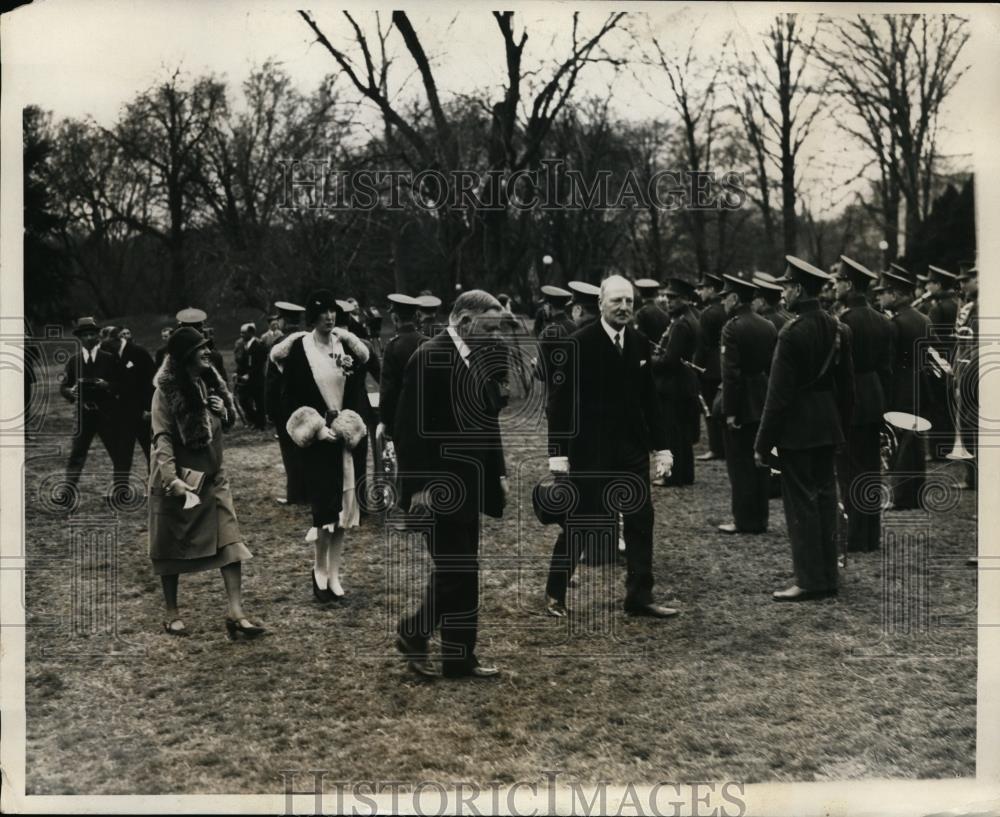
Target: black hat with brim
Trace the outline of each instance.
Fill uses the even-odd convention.
[[[851,281],[857,287],[862,288],[866,288],[872,283],[878,281],[878,275],[860,263],[846,256],[840,256],[841,261],[838,272],[834,277],[839,279]]]
[[[99,334],[101,327],[92,316],[80,317],[75,323],[72,331],[75,336],[91,332]]]
[[[962,271],[956,278],[957,281],[963,281],[978,278],[978,270],[976,266],[970,268]]]
[[[666,293],[668,297],[681,297],[689,299],[695,298],[695,287],[689,282],[685,280],[677,278],[668,279]]]
[[[745,272],[739,272],[735,275],[724,274],[723,277],[725,284],[722,294],[749,294],[751,295],[757,291],[759,287],[752,279],[752,274]]]
[[[917,276],[919,280],[927,282],[934,282],[940,284],[943,288],[948,289],[952,288],[958,283],[958,277],[954,274],[934,265],[928,265],[928,274],[925,276]]]
[[[890,269],[883,272],[880,286],[876,291],[883,291],[892,289],[906,291],[912,291],[916,286],[916,281],[908,276],[901,275],[896,270],[902,269],[890,264]]]
[[[173,332],[167,343],[167,351],[172,359],[178,362],[183,362],[196,350],[208,345],[209,341],[201,332],[191,326],[182,326]]]
[[[723,278],[713,273],[704,273],[701,278],[694,286],[696,289],[707,286],[717,287],[717,289],[722,287],[724,283]]]
[[[337,313],[343,312],[342,307],[331,291],[324,289],[320,289],[310,294],[306,302],[305,307],[306,320],[310,323],[315,322],[319,315],[327,311],[333,311]]]
[[[827,273],[811,264],[794,256],[786,255],[787,266],[783,276],[774,280],[778,283],[827,282],[831,280],[831,276]]]

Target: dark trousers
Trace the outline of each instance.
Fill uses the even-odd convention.
[[[770,469],[756,466],[754,459],[754,444],[759,423],[745,424],[737,429],[725,428],[726,463],[732,492],[731,504],[734,524],[739,532],[762,533],[767,530],[769,514],[770,480]]]
[[[127,484],[130,465],[125,462],[123,439],[119,416],[112,410],[84,410],[80,414],[80,427],[73,441],[66,471],[66,481],[73,486],[78,485],[94,436],[99,437],[112,461],[114,482],[116,486]]]
[[[252,381],[237,384],[236,390],[236,398],[240,403],[246,422],[255,428],[260,429],[265,428],[267,423],[264,402],[264,393],[263,384]]]
[[[590,546],[604,553],[617,546],[617,509],[606,505],[604,498],[618,496],[625,497],[621,510],[624,525],[623,534],[626,544],[626,591],[624,605],[626,610],[653,603],[652,588],[654,584],[652,565],[654,513],[650,495],[649,464],[648,459],[627,468],[615,469],[622,471],[621,491],[615,489],[615,478],[603,473],[599,475],[572,475],[573,482],[580,494],[579,514],[569,517],[564,532],[555,541],[545,593],[560,601],[565,602],[568,583],[574,572],[581,553]]]
[[[706,420],[706,425],[709,451],[717,458],[723,458],[725,454],[725,419],[714,410],[714,403],[720,387],[720,381],[709,381],[701,380],[702,394],[709,409],[710,416]]]
[[[309,499],[300,449],[290,438],[282,425],[277,430],[280,451],[286,476],[286,498],[289,504],[309,504]]]
[[[806,591],[822,591],[837,589],[837,547],[836,534],[837,512],[837,491],[834,468],[834,450],[832,446],[801,450],[779,449],[782,474],[783,503],[791,545],[796,584]]]
[[[880,546],[881,522],[881,493],[879,489],[881,478],[880,436],[881,424],[873,423],[848,428],[847,443],[837,457],[837,472],[841,498],[848,518],[847,529],[847,550],[853,552],[866,552],[878,550]]]
[[[664,481],[668,486],[681,486],[694,484],[695,464],[693,449],[693,442],[697,436],[699,415],[691,414],[687,406],[681,404],[680,399],[674,395],[660,395],[663,416],[667,439],[667,447],[673,454],[673,465],[670,476]]]
[[[433,568],[420,606],[414,614],[401,620],[398,631],[407,638],[427,641],[436,629],[440,628],[443,673],[460,672],[473,663],[477,636],[479,601],[479,572],[478,553],[480,529],[478,516],[474,522],[461,522],[440,518],[436,521],[429,545]]]
[[[148,469],[150,458],[151,434],[150,421],[144,419],[141,411],[137,413],[130,413],[121,417],[118,432],[120,436],[122,465],[126,473],[130,473],[134,457],[134,449],[137,441],[140,445],[146,460]]]
[[[896,509],[916,509],[921,507],[920,496],[924,484],[926,471],[925,452],[925,442],[922,436],[911,431],[897,430],[897,447],[890,466],[890,481],[893,504]]]

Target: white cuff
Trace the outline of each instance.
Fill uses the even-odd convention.
[[[569,469],[569,464],[568,457],[563,456],[549,457],[549,471],[556,473],[568,473]]]

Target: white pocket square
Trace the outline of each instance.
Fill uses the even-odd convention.
[[[132,361],[128,361],[126,365],[126,367],[127,369],[135,367]]]
[[[640,367],[642,367],[646,365],[648,360],[644,359],[640,361]]]

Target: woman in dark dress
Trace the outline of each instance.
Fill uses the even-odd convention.
[[[163,626],[170,635],[188,634],[177,608],[179,574],[220,568],[228,597],[226,628],[230,639],[259,637],[265,630],[247,619],[242,608],[241,581],[241,562],[253,557],[242,540],[223,463],[222,432],[234,423],[236,415],[233,399],[221,375],[212,366],[208,341],[196,330],[186,326],[175,331],[168,340],[166,356],[156,376],[151,408],[152,444],[149,483],[149,524],[150,554],[155,574],[161,577],[168,617]]]
[[[343,310],[330,291],[320,290],[311,295],[306,304],[306,321],[313,331],[294,333],[272,347],[271,360],[281,371],[282,399],[286,416],[293,417],[303,406],[312,409],[329,422],[339,413],[348,409],[363,416],[366,395],[365,378],[369,349],[360,338],[337,324]],[[360,516],[355,485],[362,475],[357,473],[353,455],[344,437],[327,427],[321,436],[301,449],[306,482],[312,511],[312,527],[305,538],[315,545],[312,584],[314,596],[322,603],[344,597],[341,578],[345,531],[358,525]],[[289,434],[295,438],[290,420]]]

